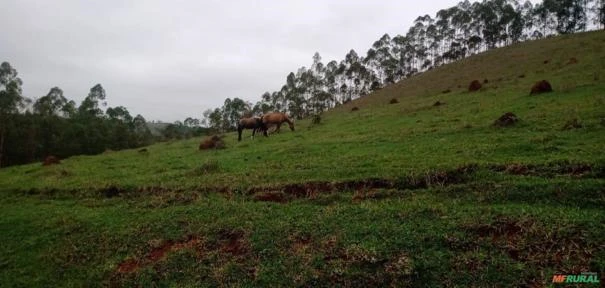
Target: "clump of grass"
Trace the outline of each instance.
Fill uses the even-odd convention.
[[[582,128],[583,126],[580,121],[576,118],[574,118],[572,119],[567,121],[563,127],[562,130],[569,130]]]
[[[209,160],[204,163],[198,167],[195,168],[191,173],[191,174],[196,176],[200,176],[213,173],[220,171],[220,165],[218,161],[216,160]]]

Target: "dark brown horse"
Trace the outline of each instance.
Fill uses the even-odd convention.
[[[241,137],[243,129],[250,129],[254,130],[252,135],[254,139],[256,131],[266,131],[266,129],[260,117],[252,117],[250,118],[244,118],[240,119],[237,126],[238,134],[238,141],[241,141]]]
[[[276,125],[277,127],[275,131],[279,133],[281,125],[281,124],[285,122],[288,123],[289,127],[292,131],[295,131],[294,124],[288,117],[285,113],[275,112],[271,112],[273,113],[269,113],[265,114],[261,117],[263,126],[262,128],[264,132],[264,135],[267,136],[267,127],[271,125]]]

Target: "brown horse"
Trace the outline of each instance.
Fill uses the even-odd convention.
[[[273,113],[268,113],[263,115],[261,118],[263,126],[262,128],[265,136],[267,136],[267,130],[269,125],[276,125],[277,127],[275,131],[279,133],[281,124],[285,122],[287,122],[289,126],[289,128],[293,131],[295,131],[294,124],[288,117],[285,113],[275,112],[271,112]]]
[[[255,133],[257,131],[265,131],[266,129],[260,117],[252,117],[250,118],[244,118],[240,119],[237,126],[238,134],[238,141],[241,141],[241,137],[243,129],[250,129],[254,130],[252,135],[254,139]]]

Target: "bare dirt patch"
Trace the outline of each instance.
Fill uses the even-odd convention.
[[[359,108],[356,106],[352,108],[351,111],[354,112],[355,111],[359,111]]]
[[[213,136],[205,138],[200,144],[199,146],[199,150],[218,149],[223,149],[226,147],[224,142],[221,137],[217,135],[213,135]]]
[[[511,112],[507,112],[500,117],[496,120],[494,121],[493,126],[502,127],[506,127],[511,126],[515,124],[519,121],[519,119],[515,114]]]
[[[42,164],[44,166],[48,166],[53,165],[60,164],[60,159],[54,156],[50,155],[45,158]]]
[[[469,93],[470,92],[474,92],[479,90],[483,87],[482,86],[481,82],[477,80],[473,80],[470,84],[468,88]]]
[[[158,247],[154,248],[140,259],[129,259],[124,261],[118,265],[117,272],[122,274],[127,273],[132,273],[145,266],[152,265],[160,261],[165,258],[168,254],[179,250],[196,248],[202,242],[199,238],[195,236],[188,236],[186,240],[182,241],[176,242],[170,240],[165,242]]]
[[[530,95],[535,95],[544,93],[548,93],[553,91],[551,84],[547,81],[545,80],[541,80],[543,81],[536,82],[532,87],[530,93]]]
[[[256,201],[265,202],[286,203],[288,202],[288,199],[285,193],[281,192],[259,192],[252,197]]]
[[[396,104],[400,102],[395,98],[394,98],[390,100],[389,103],[390,104]]]

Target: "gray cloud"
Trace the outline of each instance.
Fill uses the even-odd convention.
[[[149,120],[180,121],[189,116],[201,117],[203,110],[220,106],[227,97],[239,97],[252,102],[258,101],[264,91],[279,90],[288,74],[303,66],[309,66],[316,51],[322,55],[324,64],[331,60],[341,60],[351,48],[363,55],[374,41],[384,34],[404,34],[417,16],[428,14],[434,16],[437,10],[457,4],[458,0],[418,1],[329,1],[321,0],[287,1],[51,1],[4,0],[0,13],[0,25],[5,28],[0,39],[0,61],[8,61],[18,70],[24,82],[24,93],[31,98],[44,96],[52,86],[60,86],[68,98],[79,102],[87,95],[89,88],[100,82],[107,91],[109,106],[126,106],[132,114],[142,114]]]

